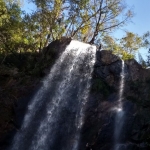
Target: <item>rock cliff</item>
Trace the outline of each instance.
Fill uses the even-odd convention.
[[[81,149],[98,150],[112,150],[114,143],[114,138],[115,120],[116,112],[114,108],[117,106],[117,101],[119,97],[119,91],[120,77],[122,65],[122,60],[118,57],[113,54],[109,51],[102,50],[97,52],[97,59],[94,68],[92,83],[91,91],[89,101],[87,105],[85,123],[82,132]],[[126,60],[124,68],[125,78],[124,88],[123,95],[123,111],[125,112],[124,116],[123,125],[120,138],[120,150],[148,150],[150,145],[149,146],[150,130],[150,70],[144,69],[133,59],[130,60]]]
[[[117,104],[120,81],[120,76],[122,69],[122,60],[117,56],[110,51],[101,50],[103,51],[97,51],[96,56],[96,61],[94,67],[91,90],[85,113],[85,120],[81,134],[80,150],[111,150],[114,143],[114,139],[115,117],[116,113],[114,109]],[[142,68],[142,66],[137,63],[133,58],[132,60],[125,60],[125,80],[123,96],[123,109],[125,112],[125,117],[120,139],[122,143],[121,148],[123,150],[150,150],[150,70]],[[38,74],[40,70],[40,77],[36,78],[31,74],[24,75],[17,67],[8,71],[3,71],[3,73],[0,73],[0,78],[5,80],[1,81],[0,90],[1,96],[2,98],[0,102],[1,103],[0,107],[2,107],[0,117],[0,125],[1,129],[0,134],[1,145],[8,144],[8,142],[4,143],[3,141],[5,133],[13,129],[17,130],[14,120],[14,116],[16,115],[14,111],[15,104],[20,99],[20,103],[27,103],[23,98],[24,102],[21,101],[23,97],[27,96],[31,90],[36,88],[40,82],[41,78],[48,73],[49,69],[48,65],[44,64],[50,64],[52,65],[63,49],[64,50],[66,46],[70,41],[72,39],[65,39],[65,38],[61,41],[57,40],[44,49],[42,55],[35,58],[39,61],[35,63],[39,65],[38,70]],[[37,69],[37,65],[36,65],[34,69]],[[55,60],[53,58],[53,63],[51,63],[53,57]],[[14,91],[13,93],[12,86]]]

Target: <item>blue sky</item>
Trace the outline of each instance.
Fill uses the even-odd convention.
[[[132,17],[132,22],[128,24],[128,25],[123,28],[133,32],[138,34],[141,35],[147,31],[150,30],[150,16],[149,18],[150,10],[150,1],[148,0],[126,0],[126,2],[128,5],[128,6],[132,8],[134,12],[135,13],[133,19]]]
[[[125,34],[124,30],[129,31],[135,33],[136,33],[141,36],[141,34],[142,36],[145,32],[150,31],[150,0],[125,0],[126,4],[134,11],[134,17],[132,18],[132,22],[130,22],[125,26],[122,28],[123,30],[120,30],[116,31],[113,35],[117,38],[120,38],[124,36]],[[30,13],[31,12],[35,9],[35,7],[32,3],[28,3],[28,0],[24,0],[24,4],[22,8],[24,10]],[[145,59],[146,59],[147,51],[149,50],[145,49],[140,49],[140,52]]]
[[[133,9],[134,13],[134,17],[132,18],[132,22],[128,23],[126,27],[125,25],[122,29],[135,33],[136,33],[141,36],[145,33],[145,32],[150,31],[150,15],[149,17],[150,11],[150,0],[126,0],[127,5]],[[120,38],[124,35],[126,34],[121,30],[119,30],[115,32],[114,36],[118,38]],[[146,57],[148,49],[141,49],[139,50],[143,57],[144,58],[146,59]]]
[[[35,9],[36,9],[35,5],[34,4],[30,2],[31,3],[27,2],[30,0],[23,0],[22,10],[24,10],[29,13],[30,13]]]

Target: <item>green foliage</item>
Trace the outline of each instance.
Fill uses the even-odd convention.
[[[119,56],[124,60],[131,59],[135,57],[135,55],[139,48],[141,48],[143,46],[142,43],[142,38],[135,34],[131,32],[126,32],[126,34],[123,38],[119,39],[115,39],[111,37],[108,35],[107,34],[104,38],[104,43],[105,49],[108,49],[113,51],[113,53]]]
[[[7,10],[6,5],[4,1],[5,0],[0,0],[0,26],[2,26],[4,22],[7,22],[9,18],[9,16]]]
[[[10,54],[19,53],[25,52],[26,51],[32,47],[31,45],[35,45],[32,42],[31,38],[28,38],[29,33],[26,33],[26,24],[24,24],[22,16],[22,12],[18,3],[18,1],[14,2],[6,1],[7,2],[1,1],[1,6],[2,4],[4,11],[5,9],[5,16],[1,15],[3,16],[1,20],[0,21],[0,32],[1,30],[0,37],[0,54],[5,54],[4,57],[3,61],[1,62],[0,63],[3,63],[4,59]]]
[[[150,32],[149,31],[145,33],[144,32],[142,39],[143,39],[143,43],[142,43],[147,49],[150,45]]]
[[[126,36],[123,37],[120,41],[120,42],[122,46],[125,51],[132,55],[134,55],[137,50],[141,47],[142,47],[142,39],[137,35],[131,32],[126,32]]]
[[[3,59],[4,61],[8,54],[16,52],[20,54],[27,51],[34,52],[37,50],[42,51],[42,49],[48,45],[48,43],[56,39],[60,39],[62,36],[73,37],[81,41],[93,43],[98,43],[103,40],[104,35],[109,32],[114,30],[122,25],[132,17],[132,13],[129,12],[122,2],[124,0],[114,0],[108,1],[102,0],[98,1],[88,0],[84,0],[80,1],[76,0],[29,0],[35,4],[36,8],[30,15],[26,13],[21,11],[20,2],[22,1],[18,0],[12,1],[14,0],[0,0],[0,30],[2,31],[0,34],[0,53],[6,53]],[[121,20],[119,20],[119,16],[123,15],[125,17]]]
[[[63,36],[69,36],[74,37],[79,40],[93,43],[93,42],[97,43],[98,41],[102,39],[102,35],[107,32],[112,31],[116,28],[120,27],[121,26],[132,17],[132,14],[130,10],[127,10],[127,6],[123,5],[123,0],[114,0],[108,1],[102,0],[98,1],[88,0],[84,0],[80,1],[76,0],[50,0],[52,1],[47,0],[41,1],[43,0],[30,0],[36,5],[37,9],[38,10],[35,10],[31,16],[31,18],[35,18],[34,19],[35,24],[39,26],[40,42],[41,42],[40,47],[45,47],[49,40],[51,40],[58,39]],[[122,15],[122,17],[118,18]]]
[[[93,43],[98,43],[100,42],[113,50],[113,53],[118,55],[125,59],[129,59],[134,57],[136,51],[139,47],[141,39],[137,35],[127,31],[126,35],[121,39],[119,43],[114,39],[109,36],[109,33],[113,31],[117,28],[121,26],[126,22],[132,17],[132,13],[125,5],[122,0],[114,0],[108,1],[102,0],[98,1],[90,0],[85,0],[81,1],[75,0],[36,0],[29,0],[36,5],[36,9],[30,14],[24,13],[21,11],[20,2],[19,0],[13,1],[9,0],[5,1],[4,0],[0,0],[0,6],[1,4],[0,13],[0,30],[2,31],[0,34],[0,54],[4,54],[1,63],[3,63],[6,58],[9,54],[20,53],[20,55],[26,52],[33,52],[37,51],[41,52],[50,42],[56,39],[61,39],[62,36],[66,36],[73,37],[81,41]],[[118,17],[123,15],[125,17]]]
[[[146,31],[148,32],[144,33],[142,39],[142,43],[143,47],[147,48],[148,49],[147,53],[148,52],[147,58],[145,62],[144,63],[144,67],[146,64],[146,67],[149,67],[150,65],[150,31]]]

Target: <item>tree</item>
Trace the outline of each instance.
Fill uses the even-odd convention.
[[[27,51],[33,43],[29,41],[32,40],[28,38],[29,33],[27,33],[25,32],[26,28],[22,18],[22,12],[20,8],[19,1],[9,1],[11,0],[6,1],[0,0],[0,4],[4,7],[1,7],[0,13],[2,17],[0,20],[1,24],[0,25],[0,53],[5,55],[1,63],[3,63],[8,54],[12,54],[16,56],[15,53],[22,53],[23,51]],[[1,13],[5,10],[5,14]]]
[[[145,34],[144,32],[142,39],[143,39],[143,44],[147,49],[150,45],[150,32],[148,30]]]
[[[5,50],[9,51],[11,48],[11,50],[14,49],[15,45],[15,43],[18,43],[20,39],[19,35],[20,31],[21,15],[21,11],[19,7],[16,3],[7,3],[3,1],[3,3],[5,10],[5,17],[2,17],[1,22],[0,31],[1,29],[0,38],[1,50]]]
[[[62,4],[63,4],[62,0],[50,0],[52,1],[46,0],[35,0],[31,2],[34,2],[37,8],[37,10],[33,12],[31,16],[30,17],[31,20],[33,20],[32,22],[35,27],[34,35],[35,39],[37,36],[38,46],[40,50],[48,44],[49,40],[54,40],[61,37],[64,31],[64,27],[60,27],[60,18],[59,18],[61,14],[62,10]]]
[[[92,32],[88,38],[88,42],[92,44],[94,43],[98,43],[102,38],[104,34],[114,30],[115,29],[120,27],[128,21],[132,16],[132,14],[130,10],[127,10],[126,13],[122,13],[126,10],[126,7],[124,3],[123,5],[123,0],[98,0],[100,1],[94,0],[89,0],[84,3],[82,9],[78,10],[77,8],[75,12],[76,12],[74,16],[69,19],[73,20],[79,20],[76,24],[72,24],[72,28],[74,29],[71,33],[72,36],[75,36],[80,33],[81,34],[80,30],[86,26],[89,26],[89,30],[92,30],[89,32]],[[82,17],[84,13],[85,15],[86,13],[86,17]],[[122,20],[121,18],[120,15],[124,16]],[[76,36],[78,37],[80,37],[81,36]]]
[[[122,46],[125,51],[132,55],[135,55],[135,53],[138,49],[142,47],[142,41],[141,37],[138,36],[138,35],[131,32],[126,32],[126,34],[120,41],[120,42]]]
[[[7,11],[6,2],[5,4],[4,0],[0,0],[0,26],[2,26],[5,21],[7,22],[9,18],[9,16]]]
[[[149,49],[150,45],[150,33],[148,30],[145,34],[144,32],[143,39],[143,43],[144,47],[148,48],[148,53],[146,63],[148,68],[150,65],[150,47]]]
[[[138,53],[138,57],[139,61],[138,60],[139,64],[141,64],[142,67],[145,68],[147,67],[147,65],[145,61],[140,53]]]
[[[150,64],[150,48],[148,52],[149,55],[147,57],[147,65],[149,68]]]
[[[49,42],[56,39],[60,39],[62,36],[73,37],[81,41],[88,42],[92,44],[94,43],[98,45],[100,42],[102,43],[106,36],[109,36],[109,32],[111,32],[125,24],[132,16],[131,10],[127,10],[127,8],[123,2],[123,0],[81,0],[83,1],[75,0],[29,0],[36,5],[36,10],[33,11],[32,14],[23,14],[20,9],[19,0],[14,1],[12,0],[8,0],[4,2],[4,0],[0,0],[2,6],[0,11],[1,11],[0,27],[2,31],[0,35],[0,41],[3,46],[3,50],[19,51],[35,50],[39,49],[40,51],[47,46]],[[120,17],[123,15],[125,17]]]
[[[38,32],[40,39],[40,49],[45,46],[47,45],[48,41],[58,39],[62,37],[63,36],[73,37],[81,41],[83,41],[88,42],[92,44],[94,43],[98,43],[103,40],[104,35],[107,33],[111,32],[125,24],[128,20],[129,21],[132,16],[131,10],[127,10],[127,8],[123,2],[123,0],[82,0],[83,1],[75,0],[30,0],[37,6],[37,10],[34,11],[31,18],[34,18],[34,21],[37,26],[39,26],[39,30],[36,29],[35,32]]]
[[[111,37],[108,35],[104,37],[104,41],[103,43],[105,47],[105,49],[112,50],[114,54],[118,55],[119,56],[123,59],[131,59],[135,57],[135,55],[139,48],[143,47],[142,40],[142,38],[136,34],[135,34],[131,32],[126,32],[126,34],[123,38],[119,39],[115,39],[112,37]]]

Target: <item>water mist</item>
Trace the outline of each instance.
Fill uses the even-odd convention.
[[[124,62],[122,59],[122,64],[121,73],[120,77],[121,77],[120,81],[119,92],[119,98],[117,104],[118,102],[118,106],[116,108],[115,124],[114,137],[114,150],[121,150],[120,147],[121,144],[119,140],[120,140],[121,135],[121,131],[124,123],[124,117],[123,102],[122,103],[123,98],[124,84],[125,73],[124,72],[125,68],[124,70],[125,66]]]
[[[10,149],[13,150],[77,150],[80,140],[80,131],[82,127],[84,120],[84,111],[88,97],[88,95],[90,88],[91,75],[93,71],[93,67],[95,60],[96,47],[73,40],[72,40],[70,44],[58,59],[52,68],[48,76],[44,79],[42,87],[38,90],[28,106],[27,112],[26,112],[21,129],[17,133],[14,138],[13,143]]]

